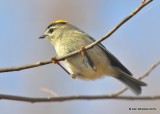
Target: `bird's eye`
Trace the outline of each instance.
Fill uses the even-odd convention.
[[[49,29],[48,33],[49,32],[51,35],[53,33],[54,29],[53,28]]]

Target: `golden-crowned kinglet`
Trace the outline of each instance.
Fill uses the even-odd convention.
[[[64,63],[71,76],[73,76],[82,79],[88,79],[92,80],[100,78],[106,75],[112,76],[113,77],[121,81],[122,82],[138,96],[141,92],[141,86],[146,86],[147,84],[132,77],[132,73],[113,55],[100,43],[99,44],[88,50],[86,50],[86,55],[77,54],[66,59],[65,59]],[[61,57],[69,53],[79,49],[83,46],[86,46],[94,42],[95,40],[90,36],[86,33],[72,25],[63,20],[58,20],[56,21],[51,23],[46,29],[44,34],[39,38],[47,38],[51,42],[55,49],[58,56]]]

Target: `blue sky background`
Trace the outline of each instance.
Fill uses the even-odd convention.
[[[46,26],[51,22],[57,19],[62,19],[67,20],[72,24],[85,31],[96,39],[100,38],[131,12],[140,4],[140,0],[120,0],[122,1],[114,0],[44,0],[0,0],[0,54],[0,67],[4,67],[21,65],[33,63],[40,61],[49,60],[51,57],[56,55],[54,49],[47,40],[39,40],[38,37],[43,34]],[[160,31],[160,13],[159,15],[160,8],[160,0],[154,0],[151,4],[144,8],[141,12],[126,23],[119,29],[108,39],[102,42],[105,46],[109,50],[137,77],[141,76],[151,65],[160,59]],[[94,81],[72,80],[59,66],[52,64],[44,66],[17,72],[1,73],[0,76],[0,94],[6,94],[33,97],[46,97],[53,96],[40,90],[43,88],[49,88],[61,96],[74,95],[98,95],[114,93],[116,91],[124,87],[123,84],[112,78],[105,78]],[[101,113],[108,113],[113,114],[118,113],[143,114],[141,113],[150,114],[160,114],[159,101],[134,101],[108,100],[84,101],[74,101],[54,103],[39,103],[33,104],[13,101],[1,100],[0,103],[0,114],[22,114],[45,114],[43,113],[51,114],[55,113],[66,114],[73,114],[90,113],[94,114]],[[143,80],[149,85],[143,89],[142,95],[159,95],[160,65],[150,74],[151,75]],[[129,111],[128,108],[140,108],[138,107],[147,108],[157,108],[157,111]],[[128,91],[122,95],[134,95],[132,92]]]

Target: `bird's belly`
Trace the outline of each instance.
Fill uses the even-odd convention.
[[[114,70],[113,70],[107,57],[106,58],[106,54],[101,50],[97,48],[95,48],[93,52],[93,50],[89,50],[87,51],[95,66],[95,69],[90,66],[87,59],[85,55],[80,55],[82,54],[75,55],[67,59],[66,58],[65,64],[70,73],[74,75],[78,78],[83,79],[95,79],[103,77],[105,75],[112,75],[114,72]]]

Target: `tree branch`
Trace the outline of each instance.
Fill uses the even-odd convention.
[[[10,67],[4,68],[0,68],[0,73],[5,72],[18,71],[22,70],[36,67],[48,64],[52,63],[52,61],[50,60],[46,61],[38,62],[37,63],[31,64],[20,66]]]
[[[140,5],[139,7],[138,7],[130,14],[119,23],[110,31],[103,37],[89,45],[84,48],[87,50],[93,48],[94,46],[106,39],[110,36],[119,28],[126,22],[134,16],[144,7],[148,4],[154,0],[143,0]],[[38,62],[34,64],[32,64],[21,66],[14,67],[0,68],[0,73],[5,72],[18,71],[22,70],[36,67],[52,63],[52,61],[51,60],[47,60],[49,61]],[[72,52],[62,57],[57,58],[58,62],[59,61],[65,60],[65,59],[70,57],[76,54],[80,53],[80,50],[79,50]]]
[[[123,89],[115,93],[108,95],[92,96],[67,96],[55,97],[39,98],[34,98],[28,97],[18,96],[8,95],[0,94],[0,99],[11,100],[26,102],[34,103],[39,102],[60,102],[64,101],[79,100],[92,100],[109,99],[126,100],[160,100],[160,96],[142,96],[138,97],[128,96],[117,96],[119,95],[123,93],[123,92],[127,90],[127,88],[126,88],[124,89]],[[142,79],[148,76],[152,70],[153,71],[159,64],[160,66],[160,61],[159,61],[156,63],[147,70],[143,76],[139,77],[139,79]]]
[[[79,100],[96,100],[109,99],[124,100],[160,100],[160,96],[145,96],[141,97],[125,96],[115,96],[117,97],[108,95],[94,96],[67,96],[59,97],[43,98],[35,98],[25,97],[19,96],[3,95],[1,93],[0,98],[3,99],[11,100],[20,101],[33,103],[42,102],[60,102],[64,101]]]

